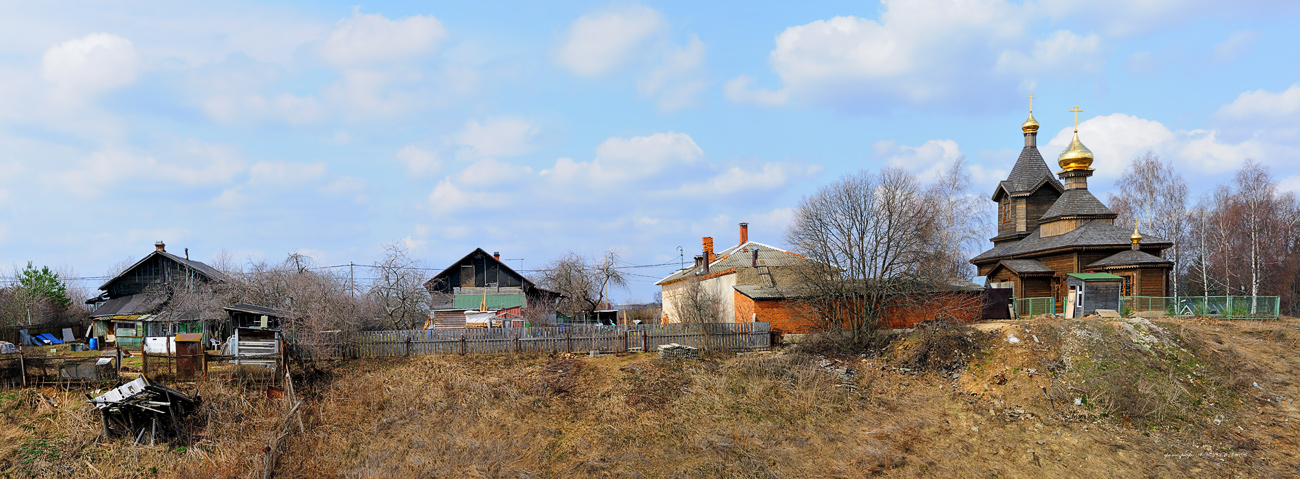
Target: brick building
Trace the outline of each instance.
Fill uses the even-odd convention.
[[[713,237],[702,237],[703,254],[695,257],[695,264],[674,273],[655,283],[662,288],[662,317],[665,324],[679,322],[677,310],[683,295],[691,284],[696,282],[720,303],[723,322],[770,322],[775,333],[802,333],[811,331],[814,325],[810,314],[798,301],[801,282],[801,266],[811,265],[812,261],[798,254],[768,245],[749,240],[747,223],[739,223],[739,245],[714,253]]]

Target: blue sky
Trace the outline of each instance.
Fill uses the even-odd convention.
[[[44,263],[86,276],[102,276],[111,265],[147,254],[158,239],[203,261],[224,250],[239,259],[279,260],[292,251],[308,254],[324,265],[374,262],[387,243],[402,242],[429,267],[442,267],[476,247],[499,252],[527,271],[570,251],[591,255],[614,248],[629,265],[675,262],[681,245],[690,257],[708,234],[722,247],[735,244],[738,221],[750,222],[751,239],[780,246],[792,209],[801,197],[846,172],[900,165],[922,176],[965,155],[979,195],[990,193],[1018,155],[1028,95],[1033,92],[1044,157],[1053,158],[1067,142],[1073,104],[1081,105],[1080,138],[1098,155],[1092,187],[1103,198],[1128,160],[1149,150],[1177,162],[1195,195],[1210,189],[1249,157],[1268,165],[1287,190],[1300,192],[1300,32],[1300,5],[1292,2],[923,0],[874,2],[678,2],[468,2],[302,3],[44,2],[0,6],[0,264]],[[633,285],[615,299],[649,300],[653,281],[675,268],[634,268]]]

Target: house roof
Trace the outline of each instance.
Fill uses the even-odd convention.
[[[757,242],[750,241],[743,244],[732,247],[715,254],[715,261],[709,264],[710,271],[722,271],[730,268],[751,266],[753,261],[752,256],[752,250],[757,249],[759,253],[758,260],[760,266],[771,266],[775,267],[805,264],[811,261],[803,256],[786,250]],[[677,271],[658,281],[655,285],[661,285],[694,275],[696,267],[692,266]]]
[[[522,283],[531,288],[535,288],[535,284],[523,275],[517,272],[501,261],[481,248],[476,248],[458,260],[452,263],[446,268],[425,282],[424,285],[427,287],[436,280],[443,277],[451,274],[453,270],[466,260],[477,254],[493,261],[501,268],[513,275],[521,279]]]
[[[161,250],[156,250],[146,256],[101,285],[98,289],[103,290],[107,290],[110,285],[154,256],[161,256],[184,266],[201,274],[212,281],[226,281],[230,278],[220,271],[206,264],[201,262],[180,257]]]
[[[806,297],[810,294],[807,289],[787,286],[783,287],[777,286],[772,287],[761,285],[737,285],[732,288],[751,299],[758,300],[790,299]]]
[[[1040,261],[1031,259],[1009,259],[1000,261],[1000,264],[1019,274],[1046,273],[1054,273],[1055,271]]]
[[[1052,205],[1041,218],[1040,222],[1055,218],[1067,216],[1088,216],[1114,218],[1118,216],[1085,188],[1078,188],[1065,191]]]
[[[1088,268],[1140,265],[1173,265],[1172,261],[1167,260],[1151,254],[1137,250],[1128,250],[1112,255],[1086,266]]]
[[[1044,185],[1051,185],[1059,191],[1065,190],[1062,185],[1051,172],[1036,146],[1025,146],[1020,154],[1007,179],[999,183],[999,189],[1010,195],[1018,195],[1031,193]],[[996,190],[993,196],[995,200],[999,197]]]
[[[1042,227],[1038,228],[1021,240],[996,246],[978,255],[970,261],[974,263],[983,263],[995,260],[1057,249],[1116,246],[1126,247],[1130,245],[1130,232],[1099,220],[1090,220],[1071,231],[1063,234],[1049,237],[1041,237]],[[1145,245],[1163,249],[1172,245],[1168,241],[1156,239],[1144,240]]]
[[[154,313],[164,302],[164,298],[156,295],[142,293],[114,298],[105,302],[91,313],[91,317],[103,317],[125,315],[137,315]]]
[[[225,310],[231,312],[240,312],[258,315],[264,315],[276,317],[285,317],[289,314],[277,309],[247,304],[240,304],[223,308]]]

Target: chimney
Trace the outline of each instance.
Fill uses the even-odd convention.
[[[159,241],[155,243],[156,251],[161,252],[165,252],[165,244],[163,241]]]
[[[713,262],[715,257],[714,252],[713,241],[713,237],[702,237],[703,251],[705,259],[707,270],[707,265]]]
[[[743,222],[739,224],[739,245],[745,245],[748,241],[748,222]]]
[[[493,255],[494,259],[499,262],[500,262],[500,253],[498,252],[494,252]]]
[[[188,252],[188,248],[184,248],[184,256],[187,261],[189,258]]]
[[[702,273],[707,266],[704,262],[704,257],[701,255],[694,256],[695,265],[694,270],[698,273]]]
[[[758,265],[759,249],[755,247],[751,249],[752,251],[752,267],[757,267]]]

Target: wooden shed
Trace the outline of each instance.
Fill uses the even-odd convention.
[[[1123,278],[1113,274],[1105,273],[1068,273],[1067,278],[1067,307],[1065,312],[1067,318],[1078,318],[1094,314],[1099,309],[1119,310]]]

